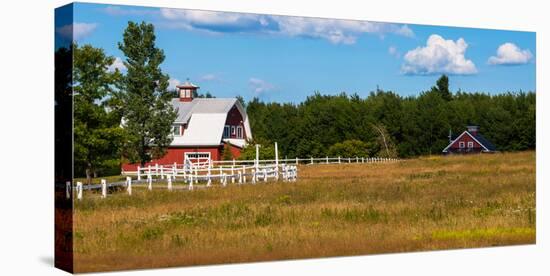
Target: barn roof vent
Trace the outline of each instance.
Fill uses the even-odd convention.
[[[193,96],[199,88],[200,87],[192,83],[187,78],[186,82],[180,85],[176,86],[178,90],[179,94],[180,101],[187,102],[189,102],[193,100]]]

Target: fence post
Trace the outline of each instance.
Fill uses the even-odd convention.
[[[148,174],[151,174],[151,166],[149,163],[148,168]]]
[[[243,183],[246,183],[246,168],[244,164],[242,167],[242,171]]]
[[[231,168],[231,181],[233,185],[235,182],[234,168],[234,164]]]
[[[81,200],[82,198],[82,191],[83,187],[82,184],[83,186],[82,182],[77,182],[77,196],[78,200]]]
[[[141,180],[141,167],[139,166],[137,166],[137,179],[138,181]]]
[[[296,162],[295,160],[296,165],[298,165],[299,160],[297,156],[296,158]]]
[[[236,162],[234,158],[233,159],[233,166],[237,165],[236,164]]]
[[[311,155],[310,160],[310,164],[313,164],[313,157]]]
[[[351,163],[351,159],[352,158],[348,157],[348,163]]]
[[[221,166],[220,165],[219,170],[220,183],[223,184],[223,180],[222,177],[223,171]]]
[[[265,167],[263,170],[264,178],[264,182],[267,182],[267,178],[268,178],[267,174],[267,170]]]
[[[279,143],[275,142],[275,177],[277,182],[279,178],[279,159],[278,148],[278,144]]]
[[[338,164],[341,164],[341,158],[342,157],[338,156]]]
[[[155,175],[157,179],[159,175],[159,167],[158,163],[155,163]]]
[[[360,162],[364,163],[364,157],[362,157],[362,161]]]
[[[187,183],[189,183],[189,190],[193,190],[193,175],[191,172],[189,175],[189,180],[191,180]]]
[[[167,188],[170,192],[172,189],[172,182],[170,174],[169,176],[168,174],[166,178],[167,180]]]
[[[196,167],[195,170],[195,184],[198,184],[198,167]]]
[[[329,164],[329,159],[327,155],[326,158],[326,164]]]
[[[127,176],[129,177],[126,177],[127,187],[128,194],[131,195],[132,193],[132,182],[131,177]]]
[[[258,170],[259,162],[259,145],[257,144],[255,145],[256,149],[256,155],[255,164],[255,168],[256,172]]]
[[[359,163],[359,160],[357,156],[356,157],[356,163]]]
[[[239,170],[238,175],[239,178],[238,183],[241,184],[242,184],[242,174]]]
[[[71,198],[71,183],[70,181],[66,181],[66,198],[69,199]]]
[[[255,174],[256,170],[254,169],[252,169],[252,183],[255,184],[256,182],[256,172]]]
[[[162,165],[160,165],[160,173],[161,179],[164,179],[164,166]]]
[[[150,192],[152,189],[152,176],[153,175],[149,174],[147,175],[148,189]]]
[[[107,194],[107,184],[105,179],[101,179],[101,186],[102,194],[102,198],[106,198]]]
[[[207,177],[207,187],[211,186],[211,168],[209,165],[207,173],[208,174]]]
[[[223,187],[225,187],[227,184],[227,176],[224,172],[223,174],[222,183],[223,183]]]

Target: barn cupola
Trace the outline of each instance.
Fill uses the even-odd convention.
[[[197,90],[199,87],[190,82],[188,78],[183,84],[176,86],[177,87],[180,101],[185,102],[189,102],[193,100],[193,96],[195,95]]]
[[[473,125],[469,125],[471,126],[467,126],[467,129],[469,133],[475,136],[479,131],[479,126]]]

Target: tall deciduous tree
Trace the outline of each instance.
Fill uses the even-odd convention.
[[[177,114],[170,102],[172,94],[167,91],[169,76],[163,73],[160,67],[165,58],[163,50],[156,47],[154,28],[153,24],[129,22],[123,34],[123,41],[118,44],[119,48],[126,56],[124,64],[127,68],[127,74],[122,78],[121,87],[124,92],[122,96],[124,107],[124,115],[123,124],[128,138],[124,146],[124,155],[132,162],[138,162],[143,165],[152,159],[161,157],[166,154],[166,149],[172,141],[171,128]]]
[[[113,63],[114,58],[106,55],[102,49],[86,45],[79,47],[76,43],[73,47],[74,55],[74,67],[73,71],[74,83],[74,143],[75,169],[77,174],[85,173],[89,184],[93,175],[97,174],[102,168],[120,165],[120,156],[118,151],[124,133],[120,127],[120,115],[112,110],[109,99],[112,95],[115,82],[120,76],[119,71],[109,72],[108,67]]]

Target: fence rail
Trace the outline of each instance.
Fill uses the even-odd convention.
[[[275,159],[259,160],[259,145],[256,145],[256,159],[252,160],[204,161],[191,162],[186,159],[183,164],[157,164],[144,167],[138,166],[136,171],[123,171],[122,175],[126,176],[126,181],[107,183],[106,179],[101,179],[101,184],[85,185],[78,181],[73,188],[70,182],[66,182],[66,194],[69,199],[74,192],[78,200],[82,199],[83,191],[100,189],[102,198],[107,197],[108,189],[114,187],[124,187],[130,196],[132,192],[132,186],[136,184],[145,184],[148,190],[152,190],[153,186],[170,190],[174,190],[174,182],[182,182],[186,185],[176,188],[192,190],[196,187],[210,187],[216,182],[225,187],[229,184],[245,184],[249,182],[253,184],[260,182],[274,181],[295,182],[298,177],[298,165],[340,164],[363,163],[384,163],[400,161],[393,158],[365,157],[343,157],[303,158],[279,159],[277,144],[275,142]],[[200,183],[206,184],[202,186],[194,186]]]
[[[290,158],[282,159],[244,160],[235,160],[237,159],[218,161],[210,160],[212,161],[195,162],[193,166],[206,167],[228,167],[255,164],[271,164],[277,162],[287,164],[293,164],[297,165],[302,164],[308,165],[309,164],[331,164],[354,163],[386,163],[400,161],[396,158],[368,157],[317,157],[315,158],[312,157],[308,158]],[[186,163],[179,164],[173,163],[174,164],[166,163],[155,163],[154,165],[150,165],[143,167],[137,167],[144,171],[151,169],[152,170],[160,170],[159,166],[168,167],[178,166],[176,168],[185,168]],[[132,173],[131,172],[122,172],[125,173]]]

